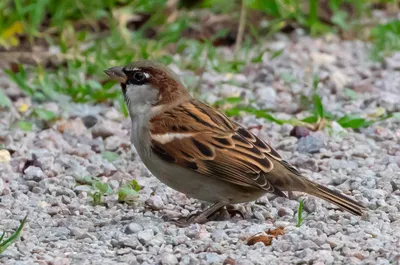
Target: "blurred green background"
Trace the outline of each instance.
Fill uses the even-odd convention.
[[[295,30],[301,30],[312,36],[320,36],[326,34],[336,34],[345,39],[360,39],[371,43],[371,60],[379,60],[395,51],[400,50],[400,21],[393,19],[382,23],[373,20],[371,15],[374,10],[380,10],[390,17],[399,12],[399,2],[392,0],[320,0],[297,1],[293,0],[234,0],[230,1],[216,0],[191,1],[177,0],[102,0],[98,1],[78,0],[55,1],[51,0],[1,0],[0,5],[0,48],[1,66],[5,72],[21,89],[25,94],[37,101],[56,100],[59,94],[67,95],[73,102],[102,102],[115,105],[124,112],[121,95],[112,82],[103,74],[103,70],[111,66],[122,65],[137,59],[155,59],[167,64],[173,62],[183,69],[190,69],[198,73],[210,68],[218,72],[239,72],[248,63],[261,61],[261,57],[265,51],[260,48],[262,44],[279,32],[289,34]],[[226,46],[235,51],[235,56],[228,60],[220,55],[216,49],[220,46]],[[5,105],[9,101],[0,91],[0,104]],[[258,55],[252,57],[246,56],[249,50]],[[280,56],[278,51],[274,56]]]

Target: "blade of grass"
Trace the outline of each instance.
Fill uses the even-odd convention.
[[[21,222],[19,227],[18,228],[9,238],[2,242],[1,241],[4,237],[5,231],[1,237],[0,244],[0,253],[2,253],[12,244],[18,239],[25,223],[26,223],[27,216],[27,214]]]
[[[305,199],[301,200],[298,208],[298,215],[296,227],[300,227],[303,222],[303,218],[302,216],[303,210],[304,200]]]
[[[325,117],[324,112],[324,108],[322,104],[321,98],[316,94],[313,95],[313,100],[316,114],[320,117],[318,118],[323,118]]]

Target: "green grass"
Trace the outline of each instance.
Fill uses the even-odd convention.
[[[92,199],[93,205],[103,205],[103,196],[108,195],[118,194],[118,201],[122,203],[130,203],[134,202],[139,195],[138,193],[141,188],[138,183],[134,180],[132,180],[128,183],[123,185],[118,189],[114,190],[109,184],[105,182],[101,182],[98,178],[93,178],[89,176],[87,176],[77,179],[77,185],[87,185],[90,189],[89,195]]]
[[[371,116],[350,115],[336,116],[331,113],[326,111],[318,94],[314,93],[311,103],[311,108],[309,109],[310,115],[303,119],[299,120],[294,118],[290,119],[279,119],[272,115],[269,110],[258,109],[252,106],[252,104],[242,104],[242,98],[234,97],[218,101],[215,104],[216,107],[221,107],[228,116],[239,116],[243,113],[255,115],[258,118],[262,118],[280,125],[286,124],[290,124],[294,126],[305,126],[314,130],[319,130],[324,126],[329,128],[332,122],[336,121],[341,127],[346,128],[359,129],[365,127],[367,127],[376,122],[385,120],[393,117],[400,120],[400,112],[388,113],[384,110],[380,113]],[[222,108],[227,103],[230,107],[226,109]]]
[[[5,236],[6,232],[3,232],[0,237],[0,254],[2,253],[11,245],[18,239],[22,231],[24,225],[25,225],[27,218],[27,214],[22,221],[21,221],[19,226],[15,232],[11,234],[11,235],[9,238],[5,239]]]
[[[378,60],[376,61],[381,61],[384,57],[389,55],[396,51],[400,51],[400,20],[394,20],[387,23],[380,25],[375,26],[371,32],[372,43],[373,41],[372,55],[373,59]]]
[[[303,219],[302,213],[303,214],[304,199],[300,201],[298,209],[298,214],[296,227],[300,227],[302,224],[304,220]]]

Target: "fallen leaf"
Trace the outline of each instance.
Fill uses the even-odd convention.
[[[1,150],[0,151],[0,163],[3,162],[7,162],[11,160],[11,156],[8,150],[3,149]]]
[[[266,246],[272,245],[271,244],[273,239],[279,236],[284,234],[284,228],[279,227],[275,229],[269,229],[265,232],[262,232],[252,236],[248,238],[247,243],[247,245],[253,245],[259,242],[261,242]]]
[[[274,236],[272,237],[276,237],[280,235],[284,235],[284,229],[281,227],[279,227],[275,229],[269,229],[267,232],[268,234]]]
[[[260,235],[251,236],[247,241],[247,245],[253,245],[259,242],[261,242],[266,246],[270,246],[272,242],[273,237],[271,236],[267,236],[262,234]]]

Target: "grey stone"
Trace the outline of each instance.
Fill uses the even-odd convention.
[[[57,237],[55,238],[59,238],[63,237],[63,238],[67,237],[71,233],[69,229],[65,227],[54,227],[48,230],[50,231],[47,232],[53,233],[53,236]]]
[[[148,205],[151,209],[156,210],[160,210],[164,208],[164,204],[160,196],[157,195],[153,195],[155,196],[151,196],[147,201],[146,199],[146,205]]]
[[[32,190],[32,192],[38,194],[40,194],[44,191],[39,187],[33,187]]]
[[[277,95],[275,90],[274,88],[269,86],[264,86],[266,87],[261,87],[256,90],[256,94],[258,99],[266,108],[270,108],[274,106],[275,104]]]
[[[105,145],[105,149],[109,151],[116,151],[118,149],[122,142],[120,137],[112,135],[112,136],[109,137],[105,139],[104,143]]]
[[[141,224],[137,223],[131,223],[127,225],[125,229],[125,233],[128,234],[135,234],[139,232],[144,230],[143,226]]]
[[[206,263],[207,264],[221,264],[221,259],[219,255],[215,253],[209,253],[205,252],[207,253],[200,253],[199,255],[200,259],[204,260]]]
[[[87,115],[81,118],[86,128],[91,128],[96,124],[98,120],[95,116],[91,115]]]
[[[264,215],[260,212],[259,211],[255,211],[257,212],[254,212],[254,216],[259,220],[264,221],[265,219]]]
[[[286,216],[290,216],[291,218],[294,214],[294,211],[292,209],[285,207],[281,207],[278,211],[278,215],[281,217]]]
[[[122,249],[117,249],[116,254],[119,255],[125,255],[133,251],[129,248],[120,248]]]
[[[132,236],[130,237],[121,237],[114,245],[121,247],[125,247],[133,249],[139,248],[137,247],[141,245],[140,244],[137,238]]]
[[[4,182],[2,178],[0,178],[0,196],[3,195],[3,191],[4,193],[5,186]]]
[[[315,250],[319,248],[319,246],[317,244],[310,240],[301,240],[298,244],[298,249],[302,250],[305,249],[311,249]]]
[[[113,180],[109,180],[108,182],[111,187],[111,188],[116,189],[118,189],[120,185],[120,184],[117,180],[111,179]]]
[[[301,152],[302,153],[315,153],[319,152],[321,148],[325,147],[325,136],[321,133],[318,132],[299,139],[297,145],[297,151]]]
[[[75,187],[74,190],[78,192],[91,192],[92,190],[92,188],[90,186],[86,185],[79,185]]]
[[[137,237],[138,237],[139,242],[143,244],[144,245],[149,245],[154,236],[154,231],[151,229],[147,229],[143,231],[141,231],[139,232]]]
[[[386,57],[384,60],[385,65],[388,69],[400,71],[400,52],[399,52],[392,54],[392,57]]]
[[[45,178],[46,177],[41,168],[33,166],[29,166],[29,167],[25,169],[24,174],[24,178],[27,180],[32,180],[38,182]]]
[[[121,130],[121,125],[122,124],[107,120],[101,120],[96,123],[96,124],[92,129],[92,134],[93,138],[101,137],[101,138],[105,139],[113,135],[120,134]]]
[[[178,258],[177,260],[176,256],[171,253],[165,253],[161,255],[161,264],[166,265],[174,265],[179,263]]]

